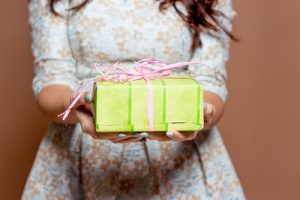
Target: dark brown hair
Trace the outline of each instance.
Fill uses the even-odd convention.
[[[227,17],[223,13],[219,11],[214,8],[218,1],[219,0],[155,0],[161,3],[159,5],[159,10],[162,11],[166,9],[170,6],[173,6],[177,13],[188,26],[192,36],[193,40],[191,47],[191,51],[192,51],[201,45],[201,41],[199,35],[200,32],[205,29],[209,29],[215,31],[224,31],[233,41],[238,41],[238,39],[218,21],[218,17]],[[77,11],[84,7],[90,0],[84,0],[83,2],[76,6],[70,9]],[[185,14],[180,11],[176,5],[176,2],[180,2],[185,6],[187,13]],[[50,6],[51,10],[54,14],[58,15],[54,8],[54,3],[60,0],[50,0]]]

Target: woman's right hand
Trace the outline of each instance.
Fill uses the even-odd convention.
[[[73,108],[71,112],[73,112],[82,129],[84,133],[88,134],[94,138],[94,139],[109,140],[113,142],[118,143],[136,142],[140,140],[141,140],[142,136],[135,135],[132,133],[124,133],[120,134],[120,133],[98,132],[96,131],[93,117],[94,115],[94,108],[92,98],[93,100],[93,96],[90,92],[85,92],[79,99]]]
[[[73,113],[81,127],[83,132],[84,132],[90,135],[94,138],[96,138],[96,131],[94,126],[93,117],[93,106],[92,97],[91,93],[87,92],[80,97],[74,106],[71,111],[71,114],[73,111]],[[73,99],[72,97],[70,103],[71,103]]]

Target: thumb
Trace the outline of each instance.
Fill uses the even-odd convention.
[[[215,114],[216,110],[215,106],[213,104],[209,103],[205,103],[204,106],[204,115],[207,116],[213,116]]]
[[[93,101],[93,94],[90,92],[87,92],[83,93],[83,94],[80,99],[80,101],[84,104],[91,104]]]
[[[95,126],[93,122],[93,118],[90,116],[89,115],[77,110],[74,111],[76,116],[83,131],[83,132],[91,134],[93,134],[97,131],[95,131]]]
[[[83,93],[80,97],[75,104],[73,108],[75,108],[75,109],[83,105],[88,105],[92,103],[93,101],[93,96],[91,92],[86,91],[86,92]],[[74,100],[74,96],[71,100],[71,104]]]
[[[172,139],[172,140],[180,142],[181,141],[191,140],[195,138],[198,132],[196,131],[187,131],[181,132],[174,130],[169,130],[171,131],[167,131],[166,135],[168,135],[166,136]]]

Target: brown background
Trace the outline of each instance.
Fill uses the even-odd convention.
[[[252,200],[280,200],[285,199],[292,200],[300,199],[300,134],[298,126],[300,109],[298,105],[300,101],[299,86],[300,64],[299,60],[300,32],[300,2],[296,0],[283,1],[265,0],[252,0],[248,1],[235,1],[235,8],[239,14],[235,21],[236,31],[242,41],[238,44],[233,44],[231,50],[231,60],[228,65],[230,95],[225,115],[220,125],[224,139],[245,189],[248,198]],[[11,1],[1,1],[0,8],[1,35],[0,40],[0,63],[1,68],[0,79],[0,89],[1,93],[0,104],[0,121],[1,125],[0,138],[0,199],[19,199],[25,180],[33,161],[40,140],[46,128],[46,121],[36,108],[31,90],[32,68],[29,28],[27,21],[27,1],[9,0]]]

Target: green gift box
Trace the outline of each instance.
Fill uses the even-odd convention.
[[[135,81],[121,82],[99,81],[94,84],[94,91],[95,121],[96,131],[101,132],[130,132],[149,131],[148,95],[147,80],[137,80]],[[204,125],[203,112],[203,87],[188,75],[177,75],[159,79],[150,80],[152,88],[153,98],[153,131],[160,131],[177,130],[180,131],[193,131],[202,129]]]

